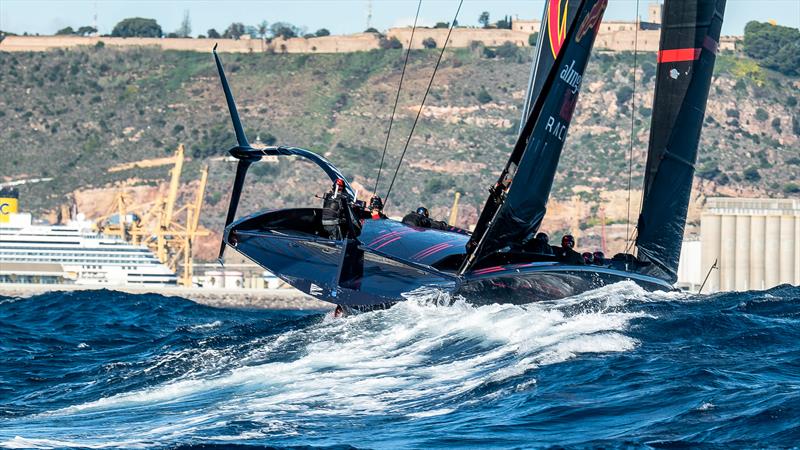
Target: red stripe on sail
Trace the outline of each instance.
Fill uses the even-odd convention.
[[[700,57],[701,48],[684,48],[682,49],[662,50],[658,52],[657,62],[660,63],[679,62],[696,60]]]

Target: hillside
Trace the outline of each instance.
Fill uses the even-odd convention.
[[[91,47],[39,53],[0,53],[0,155],[0,182],[52,176],[52,181],[21,186],[22,206],[42,216],[73,196],[90,215],[102,210],[114,185],[124,180],[146,191],[168,176],[164,167],[107,172],[110,167],[124,163],[167,156],[183,141],[192,160],[187,163],[183,180],[195,179],[202,164],[210,163],[209,193],[201,223],[216,232],[220,229],[235,164],[220,158],[235,142],[211,55],[141,48],[125,50]],[[336,163],[365,193],[374,182],[404,55],[400,49],[342,54],[227,54],[222,56],[250,138],[313,149]],[[430,205],[435,215],[446,216],[455,189],[462,192],[462,221],[472,221],[513,144],[530,63],[523,49],[505,58],[486,58],[481,48],[447,52],[390,199],[389,214],[399,214],[421,204]],[[780,197],[797,194],[800,174],[800,78],[789,78],[758,67],[752,60],[721,54],[711,92],[698,165],[697,196],[738,194]],[[600,206],[611,223],[624,223],[626,215],[633,55],[626,53],[597,53],[591,60],[555,186],[548,231],[581,228],[590,242],[595,243]],[[252,171],[240,211],[319,203],[314,196],[326,189],[322,174],[308,164],[289,159],[257,165]],[[380,190],[385,192],[439,51],[413,51],[400,100]],[[639,190],[644,162],[655,69],[654,53],[640,55],[637,82],[632,187]],[[639,205],[635,191],[632,210]],[[695,208],[689,221],[698,220]]]

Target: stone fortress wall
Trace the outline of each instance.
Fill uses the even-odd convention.
[[[19,51],[45,51],[53,49],[95,45],[99,42],[112,47],[155,46],[165,50],[208,52],[218,42],[218,52],[236,53],[274,52],[279,53],[341,53],[372,50],[380,48],[380,36],[374,33],[357,33],[348,35],[306,38],[278,39],[267,42],[257,39],[204,39],[87,37],[73,36],[6,36],[0,43],[0,51],[12,52]],[[648,22],[603,21],[595,45],[597,50],[657,52],[660,35],[661,4],[651,4],[648,9]],[[479,42],[486,46],[496,46],[509,42],[521,47],[529,46],[529,36],[540,31],[542,21],[512,19],[512,29],[454,28],[447,46],[455,49],[467,47],[473,42]],[[448,33],[448,29],[417,28],[412,46],[415,50],[421,48],[423,40],[431,38],[441,47]],[[407,49],[411,33],[411,27],[389,28],[385,35],[389,38],[396,37]],[[733,36],[723,36],[720,43],[720,50],[735,50],[735,43],[740,38]]]

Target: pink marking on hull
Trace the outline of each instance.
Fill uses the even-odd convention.
[[[393,231],[388,233],[387,233],[380,236],[373,240],[369,245],[369,246],[373,246],[381,242],[392,238],[396,236],[399,236],[408,232],[404,231]]]
[[[377,250],[391,243],[401,239],[403,237],[401,236],[397,236],[373,248]]]
[[[428,256],[446,248],[451,245],[447,243],[440,243],[427,248],[419,252],[412,256],[412,259],[420,259]]]
[[[505,270],[504,267],[500,266],[493,266],[495,267],[491,267],[477,270],[473,272],[474,274],[479,275],[497,272]]]

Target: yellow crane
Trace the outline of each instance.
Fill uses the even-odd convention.
[[[448,223],[452,226],[457,226],[456,224],[458,217],[458,206],[461,194],[460,192],[456,192],[454,196],[454,201],[450,212],[449,219]]]
[[[193,244],[196,237],[208,235],[208,231],[198,231],[200,215],[208,177],[208,166],[203,167],[198,187],[193,201],[177,209],[176,207],[185,151],[184,145],[180,144],[172,160],[174,165],[170,172],[170,180],[165,198],[159,194],[156,201],[133,206],[127,196],[124,184],[116,195],[110,212],[98,219],[98,226],[102,232],[119,236],[126,240],[139,244],[145,244],[153,250],[159,260],[175,272],[179,272],[179,260],[183,265],[179,282],[184,285],[191,285]],[[119,216],[118,224],[114,224],[110,219],[115,213]],[[185,212],[185,220],[182,224],[176,219]],[[133,221],[127,223],[128,214],[132,215]],[[140,215],[131,211],[146,211]]]

